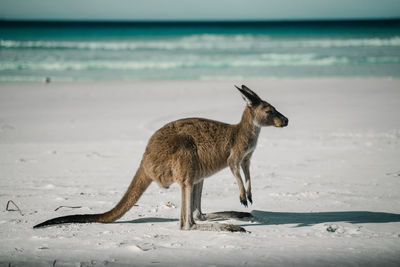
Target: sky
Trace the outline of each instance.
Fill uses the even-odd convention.
[[[400,0],[195,0],[74,0],[0,0],[0,19],[7,20],[101,20],[164,21],[205,21],[228,20],[291,20],[336,19],[353,19],[368,18],[372,19],[387,18],[400,18]]]

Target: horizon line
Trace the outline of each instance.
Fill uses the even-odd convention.
[[[315,18],[309,19],[276,19],[248,20],[250,19],[230,20],[136,20],[114,19],[98,19],[100,20],[92,19],[0,19],[1,24],[13,23],[20,24],[30,23],[39,24],[111,24],[269,24],[302,23],[347,23],[354,22],[352,23],[363,22],[400,22],[400,17],[393,17],[391,18],[338,18],[334,19],[330,18],[326,19],[322,18],[322,19]]]

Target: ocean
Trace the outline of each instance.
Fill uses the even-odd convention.
[[[29,81],[42,81],[47,77],[55,81],[136,80],[204,79],[286,77],[400,77],[400,20],[386,21],[303,22],[279,22],[171,23],[111,23],[23,22],[0,22],[0,82]]]

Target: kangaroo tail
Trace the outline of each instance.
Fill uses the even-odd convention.
[[[126,192],[122,198],[115,207],[108,211],[104,213],[98,214],[90,214],[72,215],[59,217],[52,219],[46,221],[36,225],[32,228],[38,228],[51,225],[69,223],[92,223],[90,222],[109,223],[115,221],[121,217],[138,201],[141,196],[151,183],[152,181],[144,172],[143,168],[140,166]]]

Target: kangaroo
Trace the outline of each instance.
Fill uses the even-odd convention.
[[[153,181],[167,189],[174,181],[180,185],[181,193],[181,207],[180,230],[233,231],[231,232],[246,231],[241,227],[228,224],[196,224],[194,219],[199,220],[205,220],[213,217],[201,212],[201,197],[204,178],[208,177],[228,166],[236,179],[240,193],[240,202],[247,207],[247,200],[252,203],[251,183],[249,170],[251,157],[256,147],[258,137],[262,126],[284,127],[288,125],[288,119],[246,86],[242,84],[241,88],[235,86],[242,95],[247,104],[242,116],[240,123],[233,125],[202,118],[188,118],[170,122],[155,132],[151,137],[146,148],[139,167],[125,194],[115,207],[105,213],[73,215],[54,218],[34,226],[34,228],[65,223],[89,223],[93,222],[106,223],[113,222],[123,216],[138,200]],[[243,170],[246,186],[245,190],[240,171],[240,166]],[[240,217],[251,213],[235,213]]]

